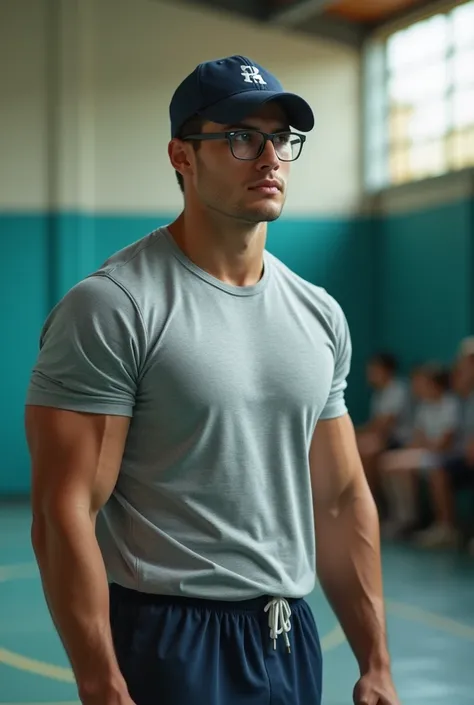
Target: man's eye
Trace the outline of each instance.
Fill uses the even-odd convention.
[[[251,141],[252,137],[252,133],[239,133],[235,135],[234,134],[234,139],[238,141],[247,142]]]

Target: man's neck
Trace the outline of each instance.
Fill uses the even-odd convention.
[[[202,269],[223,282],[236,286],[252,286],[260,280],[263,272],[263,252],[265,248],[267,223],[251,224],[218,215],[211,218],[189,212],[185,209],[177,219],[168,228],[177,245],[192,262]]]

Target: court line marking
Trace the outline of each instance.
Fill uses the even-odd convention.
[[[0,647],[0,663],[16,669],[30,673],[35,675],[39,675],[57,681],[71,683],[76,683],[71,668],[59,666],[27,657],[4,648]]]
[[[408,603],[387,599],[386,604],[388,613],[412,622],[417,622],[430,628],[443,631],[448,634],[455,637],[469,640],[474,642],[474,626],[469,625],[439,614],[428,611]]]
[[[20,579],[30,579],[38,576],[39,572],[37,564],[34,562],[29,562],[27,563],[22,563],[7,565],[0,565],[0,583]]]
[[[322,651],[326,653],[338,647],[343,644],[346,640],[345,635],[340,625],[338,623],[330,632],[323,636],[320,640]]]

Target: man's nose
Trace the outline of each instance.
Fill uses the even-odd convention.
[[[279,168],[280,164],[273,142],[271,140],[267,140],[263,151],[258,160],[257,168],[260,170],[273,170]]]

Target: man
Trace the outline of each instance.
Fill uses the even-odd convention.
[[[33,542],[50,611],[69,657],[83,705],[318,705],[321,701],[321,651],[314,620],[304,597],[314,588],[317,555],[318,575],[359,662],[361,678],[355,689],[356,704],[396,705],[385,635],[377,516],[364,477],[344,397],[351,352],[349,332],[341,309],[325,291],[300,279],[265,250],[267,224],[280,216],[286,194],[290,162],[299,156],[305,137],[288,129],[311,131],[313,111],[302,98],[285,92],[275,77],[245,57],[235,56],[202,64],[177,88],[170,107],[172,136],[168,154],[184,191],[185,208],[177,220],[113,256],[100,270],[74,287],[53,311],[45,325],[27,400],[26,426],[33,467]]]

